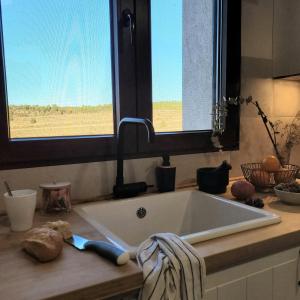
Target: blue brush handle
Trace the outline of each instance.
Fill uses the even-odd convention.
[[[101,256],[106,258],[108,259],[117,265],[121,265],[125,264],[129,261],[130,257],[128,252],[124,251],[123,250],[108,242],[102,241],[89,241],[84,244],[84,248],[87,250],[90,250],[95,252]]]

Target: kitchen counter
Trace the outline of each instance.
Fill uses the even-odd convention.
[[[124,266],[117,267],[93,253],[81,252],[66,244],[61,256],[54,261],[46,263],[39,263],[21,250],[20,244],[23,234],[9,232],[7,217],[0,217],[0,294],[2,300],[10,300],[61,299],[66,300],[106,298],[138,289],[142,284],[142,273],[133,261]],[[205,259],[208,274],[236,265],[300,245],[300,207],[286,205],[277,200],[276,196],[265,196],[265,208],[281,216],[282,222],[277,224],[199,243],[194,246]],[[87,237],[96,239],[103,238],[97,231],[74,212],[68,215],[44,216],[36,213],[35,226],[51,220],[63,219],[71,223],[73,232]],[[224,197],[232,198],[229,192]]]
[[[20,241],[23,235],[22,233],[11,233],[8,229],[8,221],[6,217],[2,217],[0,223],[0,300],[7,300],[61,299],[66,300],[106,298],[107,297],[137,289],[142,285],[142,273],[134,262],[131,261],[126,265],[118,267],[94,253],[86,251],[82,252],[65,243],[62,254],[55,261],[44,263],[40,263],[20,249]],[[35,227],[48,221],[60,219],[65,220],[71,223],[73,232],[77,233],[89,238],[93,238],[97,239],[102,238],[97,231],[76,214],[73,212],[68,215],[43,216],[37,213],[35,217]]]

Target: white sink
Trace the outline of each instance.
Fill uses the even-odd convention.
[[[78,205],[75,209],[76,212],[91,224],[109,240],[120,247],[129,251],[132,258],[134,258],[137,246],[151,235],[155,233],[166,232],[170,232],[175,233],[191,244],[231,234],[280,222],[280,217],[264,210],[258,209],[241,204],[235,201],[227,200],[223,198],[198,191],[182,191],[138,197],[129,199],[105,201],[94,203]],[[146,215],[142,218],[137,217],[137,212],[139,208],[145,209]]]

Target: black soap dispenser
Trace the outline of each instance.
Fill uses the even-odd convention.
[[[161,166],[157,167],[156,170],[157,187],[159,192],[167,192],[174,191],[175,187],[176,167],[171,167],[170,162],[170,158],[168,154],[163,154],[162,159],[163,157],[163,162]]]

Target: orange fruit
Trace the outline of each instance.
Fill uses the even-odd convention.
[[[263,161],[262,166],[263,164],[263,169],[268,172],[275,172],[279,170],[281,166],[279,161],[276,156],[271,155],[269,156],[267,156]]]

